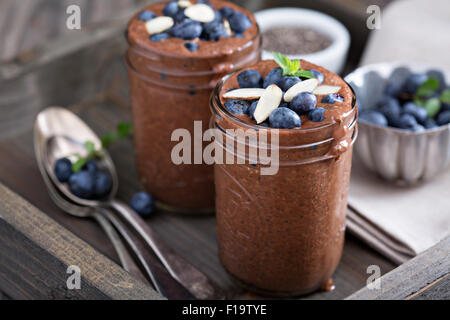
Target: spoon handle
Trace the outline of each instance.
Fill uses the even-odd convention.
[[[92,216],[97,221],[104,231],[110,240],[114,247],[121,263],[124,269],[132,274],[138,278],[142,280],[147,281],[138,267],[122,241],[119,235],[112,225],[109,218],[105,213],[103,209],[102,212],[95,211]]]
[[[117,229],[133,251],[150,279],[156,291],[168,299],[177,299],[190,300],[195,298],[184,287],[175,280],[161,264],[157,258],[151,251],[151,249],[143,245],[141,239],[128,230],[124,223],[109,210],[103,209],[103,214],[114,226]]]
[[[223,299],[224,296],[221,290],[201,272],[179,255],[170,247],[151,229],[149,225],[124,203],[118,200],[113,200],[109,203],[138,233],[152,249],[161,262],[173,278],[177,280],[181,284],[193,295],[198,299]]]

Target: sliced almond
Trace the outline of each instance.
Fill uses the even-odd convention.
[[[288,102],[292,101],[295,96],[302,92],[311,92],[318,86],[319,82],[317,79],[309,79],[298,83],[290,88],[285,94],[283,99],[287,102]]]
[[[277,109],[282,99],[283,93],[279,87],[274,84],[272,84],[265,89],[259,100],[254,112],[254,117],[258,124],[259,124],[265,121],[275,109]]]
[[[186,0],[179,0],[178,2],[178,6],[182,8],[185,8],[189,7],[193,5],[190,1]]]
[[[213,9],[209,6],[205,4],[196,4],[187,8],[186,7],[185,13],[184,11],[185,16],[195,21],[201,22],[204,23],[212,22],[215,18],[215,13]]]
[[[224,25],[228,36],[230,37],[232,34],[231,26],[230,25],[228,20],[226,19],[224,19],[223,22]]]
[[[323,86],[319,86],[313,90],[313,93],[317,95],[325,95],[337,93],[342,88],[338,86],[322,85]]]
[[[261,97],[261,96],[265,91],[265,89],[259,88],[241,88],[243,89],[238,89],[232,90],[223,94],[223,97],[227,99],[239,99],[248,100],[257,99]]]
[[[165,16],[160,16],[148,21],[145,25],[148,33],[151,34],[155,34],[160,33],[169,29],[174,25],[174,21],[171,17]]]

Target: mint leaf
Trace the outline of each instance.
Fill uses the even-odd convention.
[[[278,52],[273,52],[274,59],[283,71],[283,76],[303,77],[306,78],[314,78],[314,75],[309,71],[304,70],[300,69],[301,67],[301,61],[298,59],[291,60],[282,54]]]
[[[440,102],[438,98],[432,98],[430,99],[429,99],[425,102],[424,107],[426,109],[428,116],[428,117],[433,118],[436,116],[439,111],[441,106]]]
[[[450,104],[450,89],[447,89],[443,91],[440,96],[440,100],[444,103]]]
[[[88,152],[88,156],[94,154],[95,152],[95,144],[91,141],[86,141],[84,144],[84,146],[87,152]]]
[[[311,79],[315,78],[312,72],[305,70],[299,70],[293,74],[295,75],[293,76],[300,77]]]
[[[300,60],[296,59],[295,60],[291,60],[290,63],[289,70],[289,74],[292,74],[298,71],[300,67]]]
[[[126,137],[131,134],[133,127],[132,123],[123,122],[118,124],[116,132],[110,132],[101,137],[101,142],[102,146],[100,150],[96,150],[94,142],[90,141],[85,141],[84,146],[87,152],[87,156],[76,155],[78,159],[72,166],[73,172],[77,172],[81,170],[88,160],[92,158],[99,158],[103,157],[104,151],[109,145],[121,139]]]
[[[422,106],[422,108],[425,104],[426,100],[420,99],[422,98],[415,97],[413,100],[414,104],[419,105],[417,106]]]
[[[88,159],[87,157],[80,157],[72,166],[72,171],[75,173],[80,171],[86,163]]]
[[[121,122],[123,123],[119,123],[117,130],[118,132],[118,136],[121,138],[127,137],[131,132],[133,128],[132,123],[127,122],[129,123]]]
[[[432,78],[428,78],[422,85],[420,85],[416,93],[417,95],[422,96],[428,96],[432,95],[438,90],[439,86],[439,82],[436,78],[430,77]]]
[[[117,134],[114,132],[110,132],[101,137],[101,141],[102,145],[103,148],[107,148],[110,144],[114,143],[117,139]]]
[[[273,52],[274,59],[281,68],[283,72],[283,76],[286,76],[288,73],[289,75],[290,67],[290,60],[285,56],[278,52]]]

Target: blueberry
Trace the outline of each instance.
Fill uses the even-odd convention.
[[[185,8],[180,8],[178,12],[174,15],[173,19],[174,19],[176,23],[181,23],[188,19],[184,14]]]
[[[427,115],[427,111],[423,108],[419,106],[418,106],[412,102],[408,102],[403,105],[403,113],[409,114],[413,116],[414,116],[417,121],[418,122],[424,124],[428,116]]]
[[[101,199],[107,196],[110,192],[112,188],[112,180],[110,175],[106,172],[102,171],[98,171],[95,175],[95,179],[94,194],[97,199]]]
[[[386,118],[391,126],[398,126],[398,121],[400,116],[401,110],[400,104],[399,104],[398,100],[395,99],[391,97],[385,96],[380,100],[378,101],[377,106],[378,111],[380,111]]]
[[[230,112],[233,114],[237,115],[244,114],[248,114],[248,110],[249,106],[248,102],[244,100],[240,100],[232,99],[233,100],[228,100],[225,104],[225,108]]]
[[[251,118],[254,119],[254,113],[258,103],[258,99],[257,101],[252,102],[249,108],[248,109],[248,113]]]
[[[274,128],[285,128],[289,129],[297,127],[301,127],[301,120],[297,113],[296,113],[290,109],[283,107],[279,107],[273,111],[270,115],[269,118],[270,126]]]
[[[445,112],[440,112],[437,117],[436,121],[439,126],[445,125],[449,123],[450,123],[450,111],[443,111]]]
[[[155,202],[153,197],[147,193],[145,192],[139,192],[133,196],[130,202],[130,207],[143,218],[146,218],[155,211]]]
[[[424,127],[427,129],[432,129],[438,127],[438,126],[434,120],[430,118],[426,119],[426,120],[424,124]]]
[[[297,77],[283,76],[278,82],[278,86],[284,91],[286,91],[293,86],[298,83],[302,81]]]
[[[179,9],[178,2],[176,1],[171,1],[173,2],[169,2],[163,9],[163,11],[162,11],[165,16],[169,16],[173,18],[174,18],[177,13]]]
[[[97,162],[93,159],[91,159],[87,161],[87,163],[83,166],[82,170],[88,171],[89,173],[94,174],[98,171],[98,166]]]
[[[237,33],[242,33],[248,29],[252,24],[251,20],[244,14],[241,12],[234,12],[228,19],[232,30]]]
[[[385,116],[385,115],[380,112],[374,110],[370,110],[362,112],[361,113],[359,119],[377,125],[382,126],[386,126],[388,125],[388,121]]]
[[[267,122],[263,122],[258,125],[264,127],[268,127],[271,125]]]
[[[211,22],[222,23],[223,23],[223,18],[221,12],[217,10],[213,11],[215,12],[215,17],[213,21]]]
[[[343,102],[344,100],[344,99],[341,95],[336,93],[337,94],[330,94],[323,97],[321,101],[322,103],[333,104],[337,101],[338,102]]]
[[[212,6],[211,2],[210,2],[206,0],[198,0],[196,4],[204,4],[209,6],[212,7]]]
[[[185,42],[185,47],[190,51],[192,52],[198,50],[198,45],[195,43],[191,42],[187,42],[186,44]]]
[[[224,38],[228,37],[227,31],[223,23],[219,22],[211,22],[204,25],[204,33],[205,33],[208,40],[213,40],[217,41],[220,37],[224,37]]]
[[[54,173],[57,179],[62,183],[64,183],[68,181],[70,177],[73,173],[72,168],[72,164],[70,160],[66,158],[61,158],[56,161],[54,165]]]
[[[402,87],[403,91],[409,94],[415,94],[420,85],[424,83],[427,79],[427,76],[424,74],[412,74],[408,76],[408,77],[405,81]]]
[[[156,14],[153,12],[149,10],[145,10],[141,12],[138,17],[139,20],[146,22],[156,17]]]
[[[399,128],[413,130],[418,124],[414,116],[413,116],[409,114],[402,114],[399,119]]]
[[[234,36],[236,38],[242,38],[240,39],[244,38],[243,34],[239,33],[235,33]]]
[[[450,111],[450,103],[441,102],[441,106],[440,110],[441,112],[446,111]]]
[[[280,107],[284,107],[289,108],[289,102],[287,102],[283,100],[280,102],[279,108]]]
[[[224,7],[219,10],[223,19],[228,19],[234,12],[234,10],[232,8],[228,7]]]
[[[254,70],[245,70],[238,75],[237,79],[239,84],[241,88],[261,88],[263,84],[263,80],[260,73],[258,71]]]
[[[324,115],[325,109],[321,107],[311,110],[308,114],[308,119],[313,122],[320,122],[324,120]]]
[[[289,108],[299,114],[303,114],[308,112],[312,110],[316,107],[317,103],[317,97],[313,94],[309,92],[302,92],[293,98],[289,105]]]
[[[166,39],[170,38],[170,35],[166,32],[161,32],[163,33],[154,34],[150,36],[150,40],[154,42],[159,42]]]
[[[180,38],[185,40],[192,39],[199,37],[202,33],[203,29],[201,24],[198,22],[190,20],[188,20],[177,25],[170,30],[171,35],[175,37]]]
[[[418,124],[410,130],[412,130],[412,131],[416,132],[420,132],[425,131],[425,130],[424,126],[423,126],[419,124]]]
[[[396,98],[400,96],[401,88],[401,86],[395,83],[388,83],[385,88],[384,90],[384,94],[393,98]]]
[[[319,81],[319,84],[323,83],[324,79],[324,75],[320,72],[316,70],[310,69],[306,70],[309,71],[315,76],[313,77]]]
[[[79,171],[79,172],[72,174],[69,180],[69,188],[72,193],[76,196],[80,198],[86,199],[90,199],[94,195],[95,183],[94,175],[87,171]]]
[[[268,73],[264,80],[263,84],[263,88],[267,88],[269,85],[278,83],[282,77],[282,69],[280,68],[274,68]]]

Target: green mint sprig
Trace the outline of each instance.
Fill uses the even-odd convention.
[[[314,75],[309,71],[301,69],[301,65],[300,60],[297,59],[291,60],[284,55],[278,52],[273,52],[274,59],[283,71],[283,76],[290,76],[297,77],[310,78],[308,79],[314,78]]]
[[[77,160],[73,163],[72,168],[73,172],[77,172],[81,170],[88,161],[92,159],[98,159],[102,158],[104,154],[104,150],[112,144],[116,142],[121,139],[128,137],[132,133],[133,127],[132,123],[120,122],[117,127],[117,130],[113,132],[109,132],[100,138],[102,144],[101,149],[96,149],[94,142],[90,141],[84,141],[84,147],[87,153],[83,156],[79,154],[75,154]]]
[[[427,111],[428,117],[433,118],[438,114],[441,108],[441,103],[450,103],[450,89],[443,90],[439,97],[437,97],[435,95],[440,87],[439,80],[433,77],[429,77],[424,83],[419,86],[413,99],[414,103],[422,107]]]

